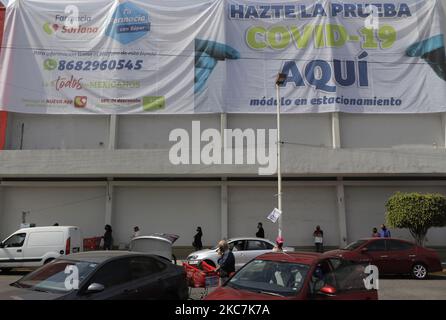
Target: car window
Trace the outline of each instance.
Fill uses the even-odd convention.
[[[296,295],[302,288],[306,278],[309,269],[308,265],[280,261],[258,260],[253,260],[235,274],[231,280],[226,285],[233,288],[273,295],[289,296]]]
[[[248,242],[247,240],[247,249],[245,250],[267,250],[266,246],[264,241],[253,240],[249,240]]]
[[[382,240],[377,240],[373,241],[366,246],[366,247],[368,251],[384,251],[386,250],[385,246],[385,242],[383,238]]]
[[[22,247],[24,243],[26,237],[26,233],[19,233],[21,234],[16,234],[12,236],[4,242],[4,246],[7,247]]]
[[[274,245],[264,241],[263,242],[266,250],[272,250],[274,247]]]
[[[90,283],[96,283],[101,284],[107,289],[130,281],[131,277],[129,267],[129,259],[120,259],[118,260],[114,260],[107,263],[98,270],[93,277]]]
[[[412,249],[414,245],[409,243],[404,242],[395,240],[387,240],[387,249],[391,251],[402,251]]]
[[[328,284],[336,287],[336,284],[329,261],[326,259],[318,262],[311,276],[310,287],[310,292],[315,293],[321,289],[324,285]]]
[[[229,244],[229,249],[233,251],[241,251],[245,250],[245,241],[243,240],[237,240],[230,243]]]
[[[131,258],[129,263],[131,276],[132,279],[138,279],[146,277],[158,273],[167,267],[161,262],[153,258],[149,257],[135,257]]]

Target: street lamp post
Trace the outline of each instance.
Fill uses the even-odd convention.
[[[282,237],[283,232],[282,225],[283,227],[282,220],[283,215],[282,208],[282,187],[281,164],[281,146],[280,121],[280,110],[281,106],[280,95],[280,86],[282,86],[287,78],[287,75],[283,73],[279,73],[277,76],[275,86],[276,86],[277,114],[277,169],[278,195],[277,193],[278,201],[278,209],[281,213],[281,214],[278,220],[278,237]]]

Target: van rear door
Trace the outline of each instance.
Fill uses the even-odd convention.
[[[82,251],[83,251],[83,243],[81,233],[79,228],[73,227],[69,229],[70,247],[70,253],[76,253]]]

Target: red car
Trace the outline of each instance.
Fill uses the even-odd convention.
[[[364,265],[350,262],[339,257],[318,253],[294,252],[292,253],[270,253],[264,254],[252,260],[237,272],[222,286],[218,288],[207,296],[205,300],[266,300],[271,299],[294,300],[318,299],[349,300],[378,300],[378,295],[375,289],[366,290],[364,280],[368,275],[364,273]]]
[[[352,243],[343,249],[330,251],[326,254],[331,254],[346,259],[363,263],[372,264],[377,266],[380,274],[410,274],[417,279],[425,279],[429,272],[435,272],[442,271],[441,262],[438,255],[434,250],[425,248],[404,240],[388,238],[372,238],[368,239],[362,239]]]

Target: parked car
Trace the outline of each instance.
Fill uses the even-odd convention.
[[[259,256],[247,264],[233,275],[223,286],[219,287],[207,296],[205,300],[267,300],[271,299],[290,300],[326,299],[331,300],[378,300],[377,289],[367,289],[363,281],[368,275],[364,273],[365,266],[345,260],[341,258],[318,253],[302,252],[291,253],[270,253]]]
[[[0,269],[6,271],[18,267],[37,267],[47,263],[57,258],[62,255],[67,255],[71,253],[76,253],[82,251],[81,233],[79,228],[74,226],[51,226],[49,227],[42,227],[24,228],[15,232],[0,243]]]
[[[410,274],[417,279],[423,279],[427,278],[429,272],[437,272],[442,270],[441,262],[439,256],[434,250],[422,247],[405,240],[390,238],[371,238],[367,239],[362,239],[354,242],[342,249],[330,251],[329,253],[343,258],[360,262],[372,264],[377,266],[380,274]]]
[[[123,251],[92,251],[69,255],[65,257],[61,257],[25,276],[16,282],[11,284],[11,289],[0,293],[0,299],[13,299],[52,300],[56,299],[69,300],[102,300],[117,299],[122,300],[157,299],[188,299],[188,289],[185,272],[182,267],[174,265],[167,259],[154,255],[135,253]],[[77,289],[68,277],[76,273],[69,271],[76,267],[79,280]]]
[[[264,253],[271,252],[275,245],[275,243],[267,239],[246,237],[248,238],[235,238],[227,240],[231,251],[233,252],[235,259],[235,267],[238,269],[254,258]],[[199,264],[202,260],[212,266],[217,266],[219,257],[217,253],[217,246],[210,249],[205,249],[191,253],[187,258],[188,264],[194,265]],[[294,248],[289,247],[285,247],[282,249],[286,252],[294,251]]]
[[[172,260],[172,263],[176,264],[177,262],[176,256],[172,253],[172,245],[179,237],[178,235],[161,233],[154,233],[146,236],[139,236],[132,239],[130,243],[130,251],[154,254],[167,258]]]

